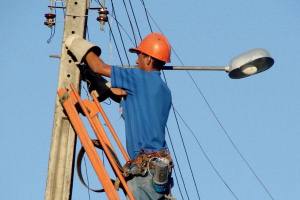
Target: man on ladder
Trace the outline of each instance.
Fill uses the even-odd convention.
[[[114,89],[113,94],[126,95],[120,103],[123,110],[123,115],[125,120],[126,140],[126,145],[131,161],[124,166],[124,174],[128,179],[128,185],[137,200],[164,199],[169,197],[172,182],[171,173],[173,166],[172,160],[167,147],[165,137],[165,129],[171,105],[171,92],[160,76],[160,72],[164,65],[170,61],[171,47],[166,37],[159,33],[151,33],[142,40],[138,47],[129,49],[129,51],[138,55],[137,62],[138,68],[124,68],[109,65],[102,61],[99,57],[101,53],[101,49],[80,37],[76,35],[72,35],[65,41],[65,45],[79,63],[85,62],[93,72],[111,78],[111,87],[121,89]]]

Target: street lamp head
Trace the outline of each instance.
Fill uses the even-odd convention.
[[[259,49],[253,49],[238,56],[234,58],[230,61],[228,70],[229,74],[229,77],[233,79],[237,79],[247,77],[264,71],[268,69],[274,64],[274,60],[270,55],[265,49],[257,48]]]

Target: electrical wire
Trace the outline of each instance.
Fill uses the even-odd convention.
[[[184,150],[186,158],[188,162],[189,170],[190,170],[193,181],[197,194],[199,200],[201,199],[200,196],[198,188],[194,175],[193,170],[191,166],[191,164],[185,143],[183,139],[182,133],[179,125],[175,110],[173,103],[171,105],[176,122],[178,131],[180,135],[181,140]],[[148,11],[143,0],[141,0],[142,3],[144,7],[145,13],[147,17],[148,24],[150,28],[151,32],[153,32],[152,29],[149,19],[148,15]],[[167,81],[164,73],[163,71],[163,76],[166,83],[167,85]]]
[[[183,138],[179,123],[177,117],[174,106],[173,102],[171,105],[172,109],[175,119],[177,126],[178,131],[180,136],[181,142],[183,146],[186,158],[188,163],[189,169],[190,170],[194,185],[196,189],[197,195],[199,200],[201,199],[200,196],[198,189],[198,187],[196,183],[192,167],[191,166],[190,160],[188,155],[186,146],[184,141]],[[163,76],[166,83],[168,86],[167,81],[164,73],[163,71]]]
[[[200,89],[190,73],[188,72],[187,72],[190,77],[195,85],[198,91],[199,92],[209,108],[214,117],[230,142],[239,155],[246,164],[249,169],[263,187],[264,189],[272,200],[274,199],[272,195],[265,185],[259,177],[246,159],[235,144],[222,124],[201,90]],[[216,169],[205,152],[203,148],[197,139],[196,140],[206,158],[209,162],[212,167],[222,181],[231,192],[236,199],[238,199],[236,195],[233,192],[225,181],[220,174]],[[176,113],[182,118],[178,112],[175,109],[173,104],[172,107],[177,124],[183,144],[189,165],[190,169],[191,170],[192,170],[189,159],[179,126],[178,120],[176,116]],[[161,30],[147,9],[143,0],[141,0],[142,3],[144,7],[147,18],[148,24],[150,28],[151,32],[153,32],[152,29],[148,15],[148,13],[150,17],[159,30],[162,32]],[[140,39],[141,37],[140,32],[137,23],[136,18],[134,12],[132,8],[131,1],[129,1],[134,16],[135,22],[139,33]],[[125,47],[122,36],[120,31],[119,26],[118,27],[118,29],[122,43],[124,49],[126,48]],[[173,47],[172,48],[172,49],[179,61],[183,64],[182,60],[179,57]],[[133,33],[134,35],[133,27],[128,13],[127,8],[126,9],[127,15],[129,19]],[[197,184],[196,183],[194,177],[193,172],[191,171],[192,175],[195,185]],[[200,200],[200,196],[198,191],[197,186],[196,187],[198,197]],[[126,53],[125,52],[127,59],[129,66],[129,60]],[[118,22],[116,18],[113,18],[117,21],[118,26],[121,23]],[[186,126],[187,125],[185,121],[182,119],[182,120]],[[136,39],[134,34],[135,44],[136,44]],[[123,0],[124,4],[125,8],[126,6],[124,0]],[[115,15],[114,7],[113,9],[114,15]],[[112,8],[113,6],[113,1],[111,1],[112,3]],[[112,34],[111,26],[110,30]],[[190,128],[188,130],[192,131]],[[100,4],[99,0],[98,1]],[[55,33],[55,28],[54,31]],[[115,43],[115,38],[114,41]]]
[[[185,143],[183,139],[182,133],[180,128],[176,114],[173,102],[171,105],[176,122],[179,134],[180,134],[181,141],[183,146],[186,158],[188,162],[189,170],[190,170],[193,181],[197,194],[199,200],[201,199],[200,196],[197,184],[194,176],[193,169],[192,169],[189,157],[189,155],[188,155]],[[145,10],[145,13],[147,17],[148,24],[150,28],[150,29],[152,33],[152,28],[150,23],[148,15],[148,11],[143,0],[141,0]],[[166,83],[167,85],[167,81],[164,73],[163,71],[163,76]]]
[[[132,38],[129,34],[124,27],[118,20],[114,15],[109,13],[108,15],[112,17],[112,19],[114,19],[117,24],[118,22],[118,24],[123,31],[126,35],[132,44],[133,45],[137,44],[136,43],[135,39],[136,40],[134,37],[134,41]],[[102,3],[98,1],[100,0],[96,0],[96,1],[99,5],[101,8],[106,8],[101,4]]]
[[[130,36],[129,34],[123,26],[113,15],[109,14],[109,16],[110,16],[114,19],[116,23],[118,23],[120,27],[126,35],[132,44],[132,45],[136,45],[136,40],[133,40]]]
[[[220,173],[216,168],[206,152],[201,144],[193,131],[183,118],[177,110],[176,111],[176,112],[184,124],[188,129],[191,133],[194,138],[195,138],[196,142],[201,150],[202,154],[204,155],[206,159],[209,163],[212,168],[217,175],[226,187],[229,190],[236,200],[240,200],[239,199],[235,193],[233,191]]]
[[[126,5],[125,0],[123,0],[123,2],[126,12],[130,25],[132,31],[133,37],[134,35],[135,46],[137,46],[137,44],[135,32],[132,24],[131,19],[129,15],[128,10]]]
[[[65,12],[65,8],[64,1],[61,1],[61,5],[63,10],[64,18],[66,16]]]
[[[180,137],[184,150],[186,158],[188,162],[189,170],[190,170],[193,181],[197,194],[199,200],[201,199],[200,196],[200,195],[196,181],[194,175],[193,169],[192,169],[190,160],[189,156],[187,152],[187,150],[182,134],[175,111],[175,109],[173,103],[172,104],[172,108],[173,112],[176,122]]]
[[[184,200],[183,193],[182,195],[181,186],[180,188],[179,183],[176,170],[175,167],[173,171],[174,171],[174,172],[176,183],[179,190],[180,195],[182,200]]]
[[[149,19],[147,10],[144,0],[141,0],[141,2],[144,8],[147,21],[150,29],[151,33],[153,32],[151,24]]]
[[[110,31],[110,35],[111,34],[116,48],[119,59],[121,63],[122,66],[123,64],[123,62],[118,48],[114,35],[112,31],[112,30],[109,20],[108,22],[109,27]]]
[[[219,125],[223,132],[226,136],[229,141],[235,150],[246,165],[251,172],[255,177],[260,184],[271,199],[274,200],[274,198],[269,190],[258,175],[242,153],[241,152],[235,143],[232,139],[227,131],[223,125],[212,107],[206,98],[204,94],[200,89],[198,85],[190,73],[186,71],[192,80],[197,90],[204,100],[210,111]]]
[[[129,66],[130,66],[130,62],[127,54],[127,49],[126,51],[125,45],[124,43],[122,34],[120,30],[119,24],[117,22],[117,27],[121,41],[125,55]],[[115,11],[113,0],[111,0],[112,9],[113,15],[117,18]]]
[[[138,24],[136,18],[134,10],[132,5],[131,0],[129,0],[129,2],[132,14],[134,18],[135,24],[137,28],[138,33],[140,38],[141,41],[142,39],[142,38]]]
[[[95,0],[103,9],[104,7],[99,0]]]
[[[117,45],[116,40],[111,27],[110,20],[108,21],[109,29],[110,29],[109,33],[112,37],[114,42],[114,44],[116,48],[118,55],[120,61],[122,66],[123,66],[123,62],[121,57],[119,49]],[[134,41],[133,40],[130,36],[128,32],[126,30],[113,14],[109,14],[109,16],[111,16],[116,22],[126,35],[132,44],[133,45],[134,45]],[[100,7],[105,8],[101,3],[99,0],[96,0],[97,4],[98,3]]]
[[[204,100],[210,111],[214,117],[226,136],[238,154],[251,172],[255,177],[259,183],[263,188],[270,198],[270,199],[274,200],[274,198],[270,191],[257,174],[254,170],[253,168],[247,160],[243,155],[237,146],[233,141],[227,131],[224,127],[219,119],[211,106],[195,81],[191,74],[187,71],[185,72],[189,75],[198,91]],[[154,19],[151,15],[149,11],[147,9],[149,16],[159,31],[163,33],[156,21]],[[179,61],[182,65],[184,65],[182,61],[178,55],[173,47],[171,45],[172,50]]]
[[[53,36],[54,38],[55,33],[55,29],[56,25],[52,26],[54,27],[51,27],[50,35],[48,39],[47,40],[48,45],[52,40]]]
[[[167,133],[171,146],[172,151],[174,155],[175,161],[178,168],[182,183],[183,183],[184,188],[187,198],[190,199],[188,195],[187,189],[186,188],[185,181],[184,181],[180,166],[179,164],[175,150],[172,139],[170,135],[170,133],[168,127],[166,126]],[[178,178],[174,167],[174,169],[176,180],[182,199],[184,199],[181,190],[178,180]]]
[[[127,15],[131,25],[131,28],[134,35],[134,32],[130,17],[129,17],[126,5],[124,1],[125,0],[123,0],[124,6],[126,10]],[[179,188],[182,199],[184,199],[182,193],[181,189],[178,182],[177,174],[174,176],[176,176],[176,180],[178,185],[178,189]],[[150,27],[152,33],[152,29],[148,16],[147,17],[148,23],[151,28]],[[188,197],[188,193],[185,186],[185,182],[184,184],[185,190]],[[179,168],[180,172],[183,182],[184,182],[180,168]],[[114,18],[117,22],[118,24],[118,21],[115,16]],[[144,2],[143,4],[145,9],[146,9],[145,6]],[[136,38],[135,40],[135,44],[137,45],[136,40]],[[112,2],[112,7],[114,7],[113,4]],[[175,152],[174,150],[174,154],[175,156]],[[177,162],[177,158],[176,156],[176,160]],[[177,164],[179,166],[178,161]],[[170,140],[171,142],[171,137]],[[113,13],[115,13],[114,11]],[[135,38],[135,34],[134,37]],[[175,171],[174,173],[176,173]],[[137,26],[138,28],[138,25]],[[189,197],[188,198],[189,200]]]
[[[47,40],[48,45],[52,40],[53,36],[54,38],[56,27],[56,21],[54,25],[54,27],[53,25],[50,29],[50,35],[48,39]],[[51,1],[51,6],[57,7],[56,6],[56,1],[54,1],[54,5],[52,0],[51,0],[50,3]],[[56,17],[56,10],[54,7],[54,13]],[[50,8],[51,12],[53,8]]]
[[[117,44],[116,41],[114,34],[112,30],[111,23],[110,25],[110,20],[108,20],[109,29],[109,33],[110,33],[113,39],[113,41],[117,51],[118,57],[122,66],[123,64],[124,66],[123,62],[122,57],[121,57],[119,49]],[[100,7],[105,8],[101,3],[99,0],[95,0],[99,5]],[[111,14],[110,16],[112,16]]]

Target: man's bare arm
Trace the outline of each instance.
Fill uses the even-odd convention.
[[[107,64],[93,52],[91,51],[86,55],[85,60],[88,65],[92,71],[99,74],[104,76],[109,77],[111,76],[111,66]]]
[[[103,60],[97,56],[94,52],[90,52],[86,55],[85,60],[86,62],[92,71],[99,74],[104,76],[109,77],[111,76],[111,66],[103,62]],[[123,96],[127,95],[126,91],[120,88],[111,88],[112,93],[119,96]]]

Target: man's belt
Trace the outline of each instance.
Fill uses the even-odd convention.
[[[123,168],[123,173],[124,177],[137,176],[145,176],[149,170],[153,169],[153,166],[151,162],[152,161],[158,158],[163,158],[168,160],[170,164],[170,172],[172,167],[173,169],[173,164],[171,156],[168,150],[164,149],[163,150],[152,152],[141,151],[134,160],[131,160],[126,163]]]

